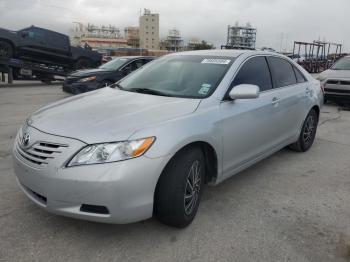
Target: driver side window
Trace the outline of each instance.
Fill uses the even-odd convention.
[[[136,60],[132,62],[128,65],[125,67],[131,72],[135,70],[136,70],[144,65],[144,64],[143,60],[139,59],[140,60]]]
[[[260,92],[272,89],[272,84],[270,71],[265,57],[261,56],[262,57],[254,57],[245,62],[234,79],[231,85],[230,89],[231,89],[238,85],[243,84],[251,84],[256,85],[260,88]]]
[[[39,41],[43,41],[44,39],[44,33],[40,30],[35,29],[31,29],[27,31],[28,33],[28,38]]]

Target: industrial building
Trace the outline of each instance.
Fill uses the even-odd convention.
[[[103,26],[98,26],[91,24],[85,26],[81,23],[77,22],[76,27],[72,30],[71,35],[71,41],[73,45],[80,45],[82,46],[86,44],[90,46],[90,47],[94,49],[105,48],[114,48],[127,47],[128,41],[121,36],[119,28],[110,25],[106,26],[102,25]]]
[[[176,29],[171,29],[173,30],[169,30],[169,32],[167,36],[164,40],[161,41],[160,46],[161,49],[175,52],[182,51],[183,51],[184,47],[184,41],[181,36],[180,31]]]
[[[139,28],[140,27],[135,27],[129,26],[124,29],[125,37],[126,41],[127,39],[127,45],[134,48],[138,48],[140,45]]]
[[[139,30],[140,44],[140,48],[155,50],[159,50],[159,14],[150,13],[152,12],[148,9],[144,9],[144,13],[140,16],[139,21]]]
[[[227,40],[226,45],[222,45],[221,48],[224,49],[255,49],[256,40],[256,36],[257,30],[250,25],[248,22],[246,26],[240,26],[237,22],[235,26],[230,26],[229,24],[227,31]]]

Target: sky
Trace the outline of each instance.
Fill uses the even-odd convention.
[[[350,0],[176,0],[155,0],[149,1],[131,0],[5,0],[0,0],[0,27],[13,30],[21,29],[30,25],[35,25],[68,34],[74,22],[92,23],[96,25],[109,24],[118,27],[122,30],[127,26],[138,26],[138,18],[143,7],[149,9],[154,13],[160,13],[160,38],[165,37],[169,30],[175,28],[179,30],[185,42],[192,38],[198,38],[214,44],[217,48],[226,43],[227,26],[237,23],[244,25],[248,22],[257,29],[257,47],[271,47],[279,51],[291,51],[294,41],[303,41],[324,40],[343,44],[344,52],[350,52],[350,40],[348,12],[350,8]]]

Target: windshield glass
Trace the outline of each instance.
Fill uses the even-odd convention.
[[[150,63],[126,77],[118,83],[119,87],[124,90],[150,94],[191,98],[205,98],[210,96],[214,91],[233,62],[234,58],[230,57],[204,56],[192,55],[169,55],[161,58]]]
[[[104,64],[99,67],[100,69],[111,70],[116,70],[127,62],[129,60],[126,58],[116,58]]]
[[[346,57],[348,58],[343,58],[337,61],[331,68],[331,69],[336,70],[350,70],[350,57]]]

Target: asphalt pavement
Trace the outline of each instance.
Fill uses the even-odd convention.
[[[153,219],[127,225],[115,225],[94,223],[53,215],[39,208],[26,198],[17,185],[12,167],[11,149],[16,132],[28,115],[45,104],[69,96],[62,92],[60,84],[47,86],[37,82],[23,82],[11,86],[0,84],[0,257],[0,261],[157,261],[201,261],[313,261],[318,262],[341,261],[350,262],[350,111],[333,104],[323,106],[315,144],[308,153],[298,153],[285,149],[231,178],[216,187],[206,187],[197,217],[189,227],[181,230],[166,226]]]

